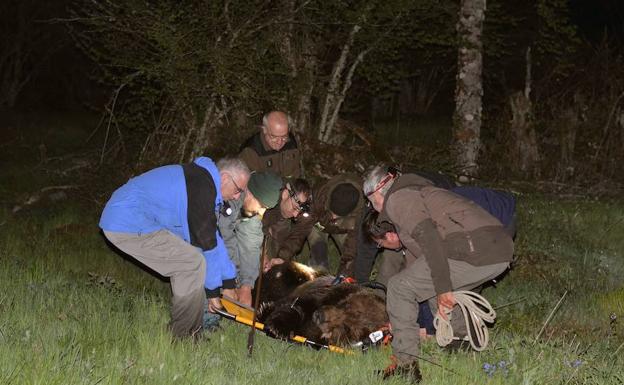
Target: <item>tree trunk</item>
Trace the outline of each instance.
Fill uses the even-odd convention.
[[[315,87],[315,81],[317,72],[318,62],[315,44],[309,37],[306,37],[303,44],[303,48],[304,52],[300,56],[300,68],[297,74],[297,78],[294,82],[295,87],[291,90],[291,94],[296,96],[297,103],[295,107],[296,111],[291,115],[294,115],[294,131],[300,135],[306,134],[309,130],[311,120],[312,104],[312,97]]]
[[[334,111],[337,107],[339,96],[339,91],[341,83],[341,79],[344,75],[343,73],[347,64],[347,60],[356,35],[361,30],[361,26],[355,24],[352,29],[347,40],[343,46],[339,58],[334,64],[332,72],[321,111],[318,135],[318,140],[322,142],[328,142],[334,126],[330,125]],[[353,65],[357,66],[357,62]]]
[[[511,129],[513,145],[512,150],[512,156],[513,164],[517,165],[519,172],[524,176],[533,176],[537,173],[537,169],[536,165],[539,160],[539,155],[533,119],[532,104],[526,93],[519,91],[510,96],[509,100],[512,114]]]
[[[532,80],[531,70],[532,66],[531,53],[531,49],[529,46],[526,51],[526,62],[525,83],[524,92],[519,91],[511,95],[509,100],[512,117],[510,130],[511,129],[513,144],[511,151],[513,164],[517,166],[521,175],[525,177],[537,176],[539,173],[538,162],[540,157],[537,142],[533,119],[534,113],[532,103],[530,99]]]
[[[575,171],[574,156],[577,134],[581,123],[578,112],[575,105],[567,106],[563,111],[559,124],[559,130],[560,157],[558,175],[558,179],[565,180],[574,175]]]
[[[228,109],[226,99],[222,96],[218,96],[208,101],[206,106],[201,124],[197,124],[197,119],[192,124],[196,127],[188,127],[197,133],[192,147],[190,155],[188,158],[189,161],[197,157],[205,154],[207,149],[210,149],[212,145],[214,145],[217,134],[217,126],[222,123]]]
[[[462,0],[459,13],[459,19],[457,26],[459,40],[457,81],[455,95],[456,106],[454,116],[454,145],[461,175],[476,176],[478,169],[477,159],[481,145],[480,138],[483,87],[482,82],[482,43],[481,36],[483,24],[485,18],[486,0]]]

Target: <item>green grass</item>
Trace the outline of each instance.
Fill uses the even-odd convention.
[[[54,208],[44,207],[29,209],[14,215],[4,211],[0,248],[0,330],[0,384],[171,384],[214,384],[226,382],[237,384],[268,384],[382,383],[374,374],[374,370],[385,366],[390,352],[386,349],[348,356],[316,351],[274,340],[258,333],[253,358],[246,358],[247,328],[223,320],[223,328],[198,343],[188,341],[172,342],[166,327],[168,320],[168,285],[110,251],[96,228],[97,213],[68,203]],[[545,196],[525,196],[520,206],[521,231],[517,243],[519,259],[513,271],[494,288],[486,288],[484,293],[496,307],[521,300],[498,310],[498,322],[491,330],[491,345],[487,352],[447,354],[430,341],[423,345],[423,357],[447,369],[425,362],[421,364],[427,383],[436,384],[537,384],[550,383],[573,384],[619,384],[623,381],[624,363],[612,354],[624,352],[624,330],[621,325],[609,325],[611,311],[622,319],[622,277],[616,268],[601,273],[600,261],[621,258],[622,240],[604,231],[589,232],[612,222],[615,234],[623,232],[624,224],[616,222],[623,204],[616,202],[585,202],[559,201]],[[566,289],[569,294],[537,343],[532,343],[549,313]],[[498,364],[505,360],[505,368],[498,368],[490,377],[483,369],[484,364]],[[403,384],[404,380],[396,379],[387,384]],[[600,279],[589,279],[596,273]]]
[[[95,203],[73,198],[51,204],[43,201],[12,214],[12,207],[19,197],[52,183],[60,185],[69,181],[34,168],[39,163],[34,157],[24,162],[8,162],[19,152],[32,148],[25,139],[16,150],[4,146],[0,158],[10,166],[0,169],[0,309],[0,384],[364,384],[406,384],[401,378],[382,382],[373,372],[388,365],[389,348],[344,356],[278,341],[258,333],[253,358],[246,357],[247,328],[224,320],[220,329],[198,342],[172,340],[166,326],[169,319],[169,285],[109,250],[97,226],[99,209]],[[517,261],[512,271],[494,287],[487,287],[483,293],[497,309],[498,321],[490,330],[491,345],[483,353],[448,353],[438,348],[433,340],[423,343],[421,367],[426,384],[620,384],[624,383],[624,269],[624,200],[565,199],[526,192],[520,197],[518,211],[519,231],[516,247]],[[537,342],[535,338],[558,301],[567,290],[566,297]],[[483,368],[485,364],[498,366],[490,375]]]

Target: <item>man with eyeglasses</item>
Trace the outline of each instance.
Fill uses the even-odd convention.
[[[294,136],[289,129],[289,118],[284,112],[278,111],[272,111],[263,116],[261,130],[245,141],[241,147],[239,157],[245,161],[249,168],[253,171],[271,171],[285,178],[297,178],[301,176],[301,154]]]
[[[271,111],[263,116],[261,129],[242,144],[239,156],[253,172],[272,172],[283,178],[298,178],[301,174],[301,155],[295,138],[290,131],[288,115],[283,112],[279,111]],[[261,215],[239,221],[236,227],[239,240],[244,236],[249,239],[245,244],[255,246],[248,249],[246,255],[240,252],[241,257],[239,271],[250,271],[258,269],[259,254],[261,246],[257,241],[258,237],[262,237],[262,230]],[[247,290],[250,286],[246,283],[239,288],[239,300],[247,304],[251,298],[251,292]]]
[[[229,254],[237,269],[237,282],[236,295],[239,302],[248,305],[252,305],[252,289],[258,276],[263,237],[262,225],[261,220],[266,210],[274,207],[278,204],[283,184],[282,178],[272,172],[252,172],[246,189],[241,195],[239,199],[228,201],[227,206],[221,210],[219,218],[219,229],[227,247]]]
[[[380,223],[387,222],[396,228],[398,240],[408,254],[416,257],[412,263],[389,280],[387,290],[387,308],[393,332],[392,349],[397,362],[384,370],[384,376],[403,375],[416,384],[421,378],[417,358],[420,354],[420,336],[418,324],[419,302],[428,301],[443,319],[448,319],[445,311],[452,311],[451,322],[457,336],[468,333],[461,311],[456,306],[453,290],[470,290],[500,275],[509,267],[513,254],[513,241],[499,220],[473,202],[450,191],[425,184],[414,176],[377,166],[365,176],[363,190],[378,214]]]
[[[474,186],[457,186],[451,178],[444,174],[412,170],[408,168],[404,174],[396,168],[380,165],[382,169],[387,169],[396,176],[403,175],[417,181],[422,185],[430,185],[450,191],[475,203],[499,220],[508,234],[514,239],[516,231],[516,217],[515,213],[516,201],[513,195],[507,192]],[[366,236],[359,236],[356,257],[353,263],[353,277],[359,282],[365,282],[369,280],[377,254],[383,249],[383,256],[379,264],[376,281],[386,286],[389,278],[405,268],[406,262],[404,256],[392,248],[386,248],[376,247]],[[364,218],[371,217],[372,206],[369,201],[369,207],[366,211]]]
[[[221,293],[234,297],[236,271],[217,227],[219,213],[225,201],[238,199],[247,185],[250,173],[248,168],[240,159],[222,159],[217,163],[206,157],[201,157],[188,164],[161,166],[133,178],[115,191],[103,210],[99,224],[105,236],[116,248],[135,259],[157,273],[170,278],[172,293],[172,300],[170,330],[176,338],[197,337],[204,327],[205,309],[212,313],[222,306],[219,297]]]
[[[301,251],[314,223],[313,217],[309,215],[312,196],[311,188],[307,181],[299,178],[287,182],[281,192],[279,204],[272,209],[267,210],[262,220],[264,234],[268,237],[267,248],[268,259],[264,262],[264,270],[268,271],[272,266],[293,259]]]

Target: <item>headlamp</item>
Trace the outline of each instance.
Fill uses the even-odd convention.
[[[305,218],[309,217],[311,213],[311,201],[312,197],[310,196],[306,202],[302,202],[298,199],[296,194],[294,191],[287,187],[287,190],[291,198],[295,203],[300,212],[300,215]]]
[[[365,194],[366,197],[370,197],[373,194],[381,189],[390,181],[394,179],[398,176],[400,175],[400,171],[395,167],[392,167],[392,166],[387,168],[387,175],[382,179],[378,182],[377,187],[373,190]]]
[[[305,218],[308,218],[310,215],[311,210],[311,206],[309,202],[299,203],[299,207],[301,211],[301,215]]]

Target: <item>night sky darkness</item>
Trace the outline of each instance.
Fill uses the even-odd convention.
[[[38,109],[58,111],[72,109],[84,109],[85,105],[84,101],[96,108],[100,104],[106,101],[109,95],[109,91],[91,80],[90,75],[94,69],[94,65],[75,48],[71,39],[66,34],[61,25],[55,25],[51,26],[46,23],[36,23],[44,28],[54,28],[55,42],[59,44],[59,48],[42,63],[37,75],[24,90],[18,102],[17,109]],[[569,0],[572,21],[577,25],[579,34],[583,38],[594,44],[599,43],[607,33],[609,37],[609,44],[613,47],[621,47],[624,43],[624,0]],[[69,4],[72,0],[59,0],[58,6],[49,7],[50,13],[49,18],[64,18],[61,14],[66,7],[61,4]],[[40,14],[38,18],[45,20],[47,18]]]
[[[620,46],[624,37],[624,0],[570,0],[571,15],[574,23],[578,26],[579,34],[584,37],[593,42],[597,42],[603,38],[605,32],[611,37],[618,41]]]

